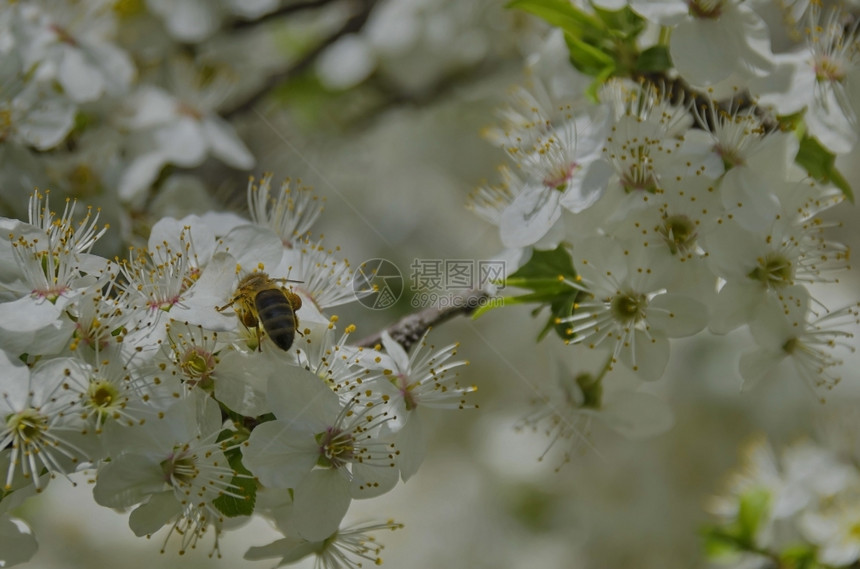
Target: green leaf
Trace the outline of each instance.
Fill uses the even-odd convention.
[[[242,465],[242,456],[238,446],[225,451],[230,466],[237,474],[231,479],[232,495],[223,494],[213,501],[213,505],[223,514],[227,517],[249,516],[253,514],[255,506],[257,485],[256,478]],[[235,432],[224,430],[219,435],[219,441],[234,439]]]
[[[599,29],[604,29],[600,20],[576,7],[567,0],[513,0],[506,7],[525,11],[540,17],[550,24],[577,35],[590,34]]]
[[[640,16],[627,6],[617,10],[607,10],[593,4],[591,6],[595,13],[602,21],[608,29],[612,31],[614,36],[625,39],[630,38],[635,38],[644,30],[646,23],[645,19]]]
[[[615,58],[601,49],[575,37],[569,33],[565,33],[565,38],[570,54],[570,59],[575,68],[588,75],[596,76],[603,74],[606,69],[610,68],[614,70],[615,66]]]
[[[520,304],[539,304],[533,313],[535,317],[549,307],[549,313],[546,323],[538,336],[538,340],[542,339],[553,329],[562,339],[571,339],[572,335],[567,332],[569,324],[559,323],[558,319],[572,315],[580,293],[578,289],[572,287],[569,282],[578,280],[570,255],[562,244],[554,250],[534,250],[530,259],[522,266],[505,280],[506,287],[515,287],[531,291],[521,295],[505,297],[502,302],[504,306]],[[480,308],[472,315],[475,319],[492,308],[488,305]]]
[[[771,498],[771,494],[767,489],[759,488],[755,488],[744,493],[740,498],[738,517],[738,527],[739,533],[737,537],[742,543],[751,544],[755,544],[755,538],[763,520],[769,515]]]
[[[843,194],[850,202],[854,204],[854,196],[853,191],[849,183],[835,166],[836,156],[819,143],[814,137],[804,134],[800,142],[800,146],[794,162],[806,169],[810,176],[823,183],[831,183],[841,190]]]
[[[723,528],[717,527],[707,527],[704,531],[704,548],[707,558],[715,560],[732,556],[743,550],[739,545],[737,539]]]
[[[667,46],[660,45],[656,45],[647,49],[640,53],[635,65],[635,70],[642,73],[654,73],[666,71],[672,67],[672,62]]]
[[[780,566],[786,569],[816,569],[820,567],[816,558],[817,556],[815,547],[805,544],[794,545],[783,550],[780,555]]]
[[[554,250],[534,250],[530,259],[509,277],[506,283],[511,279],[522,279],[522,281],[540,282],[541,281],[556,280],[559,275],[573,279],[577,276],[570,255],[562,244]]]

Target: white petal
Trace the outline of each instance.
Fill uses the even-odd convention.
[[[409,373],[409,357],[407,353],[401,345],[392,339],[387,330],[382,332],[381,338],[383,346],[388,356],[392,358],[393,362],[396,366],[398,371],[402,373]]]
[[[96,67],[92,66],[80,49],[72,48],[63,49],[63,56],[59,69],[58,79],[63,88],[71,99],[79,103],[95,100],[100,96],[104,89],[104,83],[102,75]]]
[[[44,299],[36,299],[26,296],[17,300],[0,304],[0,328],[13,332],[34,332],[58,322],[69,299],[58,298],[56,304]]]
[[[416,473],[423,461],[426,453],[427,444],[422,421],[419,413],[413,412],[408,415],[406,424],[397,434],[395,443],[400,452],[397,462],[402,480],[405,482]]]
[[[569,189],[565,191],[560,201],[563,207],[574,213],[578,213],[590,207],[600,199],[606,189],[613,170],[605,160],[597,160],[585,166],[581,174],[577,173],[569,185]]]
[[[757,267],[757,257],[764,257],[767,252],[765,241],[759,234],[749,232],[735,223],[726,221],[713,230],[702,236],[703,246],[709,253],[707,259],[709,267],[717,275],[730,281],[742,281],[747,279],[747,275]]]
[[[696,86],[707,86],[718,82],[732,74],[737,64],[735,49],[727,45],[724,50],[715,48],[721,43],[714,43],[714,39],[724,34],[724,27],[717,21],[694,19],[683,23],[673,30],[670,43],[670,54],[673,62],[684,79]]]
[[[849,566],[860,558],[860,543],[855,538],[848,540],[849,539],[837,540],[833,536],[828,544],[824,547],[819,549],[818,561],[824,565],[834,567],[844,567]]]
[[[745,353],[741,355],[739,365],[739,370],[743,380],[742,389],[747,390],[752,388],[763,379],[772,375],[775,370],[787,355],[783,350],[776,350],[760,349],[755,351]]]
[[[4,417],[10,414],[21,410],[26,403],[30,387],[30,372],[28,367],[19,361],[11,359],[9,355],[5,350],[0,350],[0,411]]]
[[[692,176],[699,172],[711,179],[718,179],[725,171],[725,165],[721,157],[714,150],[715,141],[712,134],[699,129],[690,129],[684,135],[684,139],[677,154],[682,157],[693,156],[691,160],[672,160],[667,168],[673,172],[677,167],[683,165],[685,168],[678,173]]]
[[[171,255],[180,252],[185,256],[186,252],[186,246],[191,245],[191,248],[187,254],[193,255],[198,265],[202,266],[207,263],[215,249],[215,237],[210,228],[203,223],[202,219],[195,215],[189,215],[179,220],[167,217],[161,219],[153,225],[148,242],[148,248],[155,261],[167,261]]]
[[[605,293],[613,296],[616,292],[615,282],[623,282],[627,278],[628,270],[628,263],[622,247],[617,241],[608,237],[599,236],[584,239],[574,245],[572,257],[575,268],[589,284],[599,287],[595,292],[599,296]],[[606,273],[611,273],[613,277],[612,282],[607,282]]]
[[[129,516],[129,526],[137,537],[150,535],[156,532],[175,516],[179,515],[182,511],[181,506],[174,496],[172,491],[165,491],[151,496],[148,502],[135,509]]]
[[[716,334],[725,334],[752,320],[755,316],[756,310],[765,295],[761,283],[751,281],[738,283],[729,282],[721,289],[712,308],[709,329]]]
[[[148,496],[154,493],[163,491],[165,487],[164,476],[159,458],[137,454],[130,454],[126,453],[104,464],[99,470],[98,480],[93,490],[93,497],[99,505],[112,508],[126,508],[141,502]]]
[[[311,372],[296,366],[290,366],[281,376],[269,378],[268,387],[268,392],[273,410],[276,416],[283,421],[308,423],[321,431],[328,427],[340,411],[339,398],[324,381]]]
[[[814,512],[806,512],[800,516],[798,525],[805,537],[814,543],[821,544],[825,543],[831,539],[839,532],[839,527],[835,520]]]
[[[108,43],[86,43],[86,49],[92,62],[100,71],[107,90],[111,95],[116,96],[123,94],[127,91],[136,73],[133,61],[125,52]]]
[[[367,465],[360,463],[353,463],[351,467],[352,469],[352,479],[350,483],[350,494],[353,499],[363,499],[372,498],[386,493],[395,487],[400,477],[400,472],[396,467],[390,466]]]
[[[779,297],[770,295],[757,307],[755,318],[751,320],[749,325],[750,331],[757,344],[762,347],[773,350],[781,350],[787,341],[803,333],[809,296],[805,288],[801,286],[793,286],[784,288]]]
[[[693,335],[702,330],[707,324],[709,315],[706,306],[697,300],[686,295],[667,293],[656,296],[648,305],[647,322],[655,328],[660,330],[671,338],[685,337]]]
[[[289,537],[277,540],[267,545],[250,547],[244,555],[244,559],[253,561],[276,558],[280,559],[279,564],[285,564],[294,563],[314,553],[318,547],[317,543],[309,542],[303,539],[294,537]]]
[[[631,341],[632,345],[628,348],[623,348],[620,354],[622,363],[635,372],[643,381],[655,381],[661,378],[668,362],[670,353],[670,345],[665,336],[656,332],[648,334],[640,330],[636,330]]]
[[[279,236],[269,229],[254,225],[249,224],[236,227],[224,236],[219,245],[219,249],[228,252],[235,257],[238,264],[247,272],[258,270],[270,271],[278,266],[284,254],[283,244]]]
[[[687,18],[689,11],[688,6],[683,2],[676,0],[630,0],[629,5],[636,12],[645,18],[653,22],[666,26],[673,26],[678,24]]]
[[[813,100],[816,87],[815,73],[808,62],[812,57],[807,49],[796,53],[784,54],[778,54],[774,57],[777,64],[773,72],[766,76],[753,78],[749,81],[749,86],[752,93],[758,95],[759,104],[764,107],[773,107],[778,114],[785,115],[797,113]]]
[[[155,12],[162,16],[171,35],[180,40],[195,43],[204,39],[215,31],[220,22],[220,14],[216,3],[209,0],[147,0],[148,6]]]
[[[744,167],[737,167],[729,170],[724,176],[720,185],[720,190],[724,207],[733,214],[735,221],[747,230],[756,231],[772,223],[780,209],[779,201],[770,191],[770,185],[762,175],[750,168]],[[768,168],[767,174],[772,176],[772,171]]]
[[[160,152],[153,152],[138,156],[128,167],[120,179],[118,191],[120,198],[127,203],[139,199],[153,183],[164,165],[169,161],[168,157]]]
[[[9,567],[29,561],[38,549],[38,544],[35,538],[24,523],[19,520],[14,520],[4,516],[0,518],[0,541],[4,546],[0,551],[0,566],[5,567]]]
[[[660,398],[647,392],[629,391],[618,392],[600,411],[595,411],[594,415],[615,431],[628,438],[635,439],[642,439],[658,435],[667,431],[674,425],[674,416],[670,406]]]
[[[124,118],[125,124],[132,129],[144,129],[169,123],[177,117],[176,111],[179,103],[174,97],[161,89],[150,85],[145,85],[138,88],[129,99],[129,106],[133,114]]]
[[[25,116],[18,121],[17,128],[22,137],[31,145],[40,150],[46,150],[54,147],[62,141],[74,126],[74,119],[77,109],[76,105],[70,100],[60,96],[39,94],[34,91],[31,96],[39,98],[30,105]],[[25,97],[24,93],[19,97]]]
[[[555,190],[542,187],[531,187],[523,190],[503,212],[500,218],[500,234],[503,245],[508,248],[528,246],[534,244],[544,236],[561,216],[560,198],[562,194]]]
[[[246,170],[254,166],[255,160],[250,151],[236,134],[232,126],[216,116],[209,116],[203,120],[202,127],[213,154],[227,164],[237,169]]]
[[[357,34],[350,34],[343,37],[324,51],[316,60],[316,67],[317,75],[324,86],[335,90],[348,89],[362,82],[372,73],[376,66],[376,59],[375,54],[364,38]]]
[[[341,473],[333,469],[318,469],[310,473],[295,490],[294,510],[301,513],[296,519],[298,533],[307,540],[316,542],[323,541],[337,531],[344,516],[349,507],[351,500],[349,493],[349,483]]]
[[[188,167],[197,166],[201,164],[205,158],[207,149],[207,140],[204,128],[195,120],[184,117],[176,117],[172,123],[160,126],[153,133],[156,145],[160,152],[165,155],[170,163]]]
[[[818,89],[822,94],[823,101],[816,100],[807,110],[805,118],[809,133],[813,135],[827,148],[837,154],[849,153],[858,141],[858,133],[856,119],[852,121],[839,104],[831,88],[823,88],[819,85]],[[856,91],[853,96],[858,96]]]
[[[271,406],[267,397],[266,386],[267,377],[274,371],[267,368],[260,358],[254,358],[236,350],[224,350],[219,354],[220,360],[217,367],[217,377],[215,381],[215,397],[222,403],[232,410],[244,416],[255,417],[271,412]]]
[[[243,463],[260,481],[264,486],[281,489],[294,488],[308,475],[319,457],[319,449],[314,440],[315,431],[304,425],[291,426],[282,421],[272,421],[256,426],[243,449]]]

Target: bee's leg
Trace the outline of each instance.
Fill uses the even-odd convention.
[[[258,345],[257,347],[257,351],[261,353],[262,351],[262,335],[260,330],[260,326],[259,325],[255,327],[255,328]]]

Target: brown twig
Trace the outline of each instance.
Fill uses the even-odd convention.
[[[249,111],[272,90],[286,81],[295,77],[307,69],[322,52],[343,36],[360,31],[366,23],[377,0],[359,0],[360,9],[346,20],[340,28],[321,42],[286,69],[269,77],[259,89],[245,100],[222,113],[222,116],[228,120],[239,114]]]
[[[397,322],[385,329],[391,337],[407,350],[414,344],[420,340],[429,328],[443,323],[459,315],[470,315],[489,298],[489,294],[481,290],[471,290],[451,297],[450,306],[444,308],[430,307],[415,313],[407,315]],[[358,341],[357,345],[361,347],[372,348],[381,342],[382,331]]]
[[[320,8],[332,3],[335,0],[305,0],[288,4],[276,10],[263,15],[261,17],[251,20],[241,20],[237,19],[229,24],[229,29],[234,30],[241,30],[257,26],[282,17],[284,16],[311,9]]]

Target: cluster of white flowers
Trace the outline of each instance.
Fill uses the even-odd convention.
[[[808,35],[785,53],[773,54],[767,25],[750,4],[734,0],[629,2],[625,16],[536,0],[521,0],[512,4],[542,16],[559,27],[531,61],[529,86],[517,88],[499,126],[487,129],[487,138],[505,150],[512,164],[501,167],[501,182],[477,188],[469,205],[480,216],[498,226],[506,257],[516,259],[521,268],[508,283],[531,291],[521,301],[538,301],[551,309],[549,325],[568,343],[601,352],[605,366],[579,369],[561,376],[563,396],[550,398],[549,409],[526,420],[557,438],[577,438],[578,418],[604,414],[615,429],[627,433],[645,415],[653,415],[651,405],[628,404],[629,417],[617,417],[616,408],[601,399],[604,377],[611,383],[617,362],[645,381],[661,379],[670,360],[670,339],[691,336],[705,329],[721,335],[746,326],[752,336],[750,351],[740,356],[739,371],[745,389],[772,375],[788,361],[819,397],[839,382],[840,351],[851,351],[852,330],[858,322],[858,304],[831,310],[815,295],[849,268],[847,246],[829,239],[822,212],[843,202],[850,189],[806,165],[814,150],[829,159],[856,148],[860,110],[860,37],[857,18],[841,8],[824,11],[816,2],[799,8]],[[638,80],[620,77],[592,83],[596,104],[584,96],[592,79],[570,65],[590,65],[588,52],[576,49],[616,21],[642,21],[633,30],[661,26],[658,44],[629,47],[645,54],[664,49],[673,63],[659,74],[631,72]],[[608,61],[607,73],[623,76],[617,62]],[[564,287],[549,285],[555,277]]]
[[[782,450],[779,459],[764,437],[755,440],[745,448],[743,463],[730,477],[724,494],[710,500],[709,509],[717,521],[705,534],[710,557],[724,566],[754,568],[778,565],[844,567],[854,566],[860,558],[860,536],[856,530],[860,521],[860,477],[854,453],[857,449],[835,449],[807,440],[798,441]]]
[[[210,155],[233,167],[247,171],[256,161],[232,127],[214,113],[234,86],[226,65],[192,65],[162,27],[156,26],[143,4],[110,2],[103,0],[80,2],[65,0],[58,2],[5,2],[0,11],[0,84],[0,138],[3,142],[0,178],[7,190],[49,185],[69,194],[92,197],[103,196],[102,203],[121,202],[140,207],[152,185],[166,165],[189,167],[200,165]],[[203,10],[204,4],[184,2],[173,3],[151,2],[154,12],[167,12],[193,3]],[[208,19],[192,14],[186,19],[175,17],[165,21],[175,24],[204,22]],[[153,50],[159,50],[166,62],[163,66],[152,66]],[[184,35],[168,26],[181,39],[189,39]],[[148,40],[134,44],[144,33]],[[121,217],[118,210],[110,215]]]
[[[216,551],[220,531],[255,513],[273,519],[285,539],[249,551],[250,558],[278,557],[287,562],[315,553],[323,567],[358,567],[362,558],[377,559],[379,547],[364,532],[400,526],[392,522],[343,530],[339,526],[352,500],[377,497],[416,472],[425,454],[419,414],[424,407],[464,408],[470,388],[456,382],[456,344],[437,351],[423,341],[409,354],[385,332],[380,346],[364,349],[347,343],[356,326],[341,327],[330,309],[354,299],[351,268],[305,234],[323,207],[307,188],[285,184],[273,192],[268,176],[248,187],[251,221],[230,213],[162,219],[152,228],[147,249],[133,250],[127,259],[111,261],[90,252],[108,228],[99,228],[96,211],[78,217],[74,201],[59,215],[52,211],[47,193],[31,197],[28,222],[0,217],[0,280],[0,460],[5,489],[0,494],[3,545],[0,560],[6,567],[33,555],[32,536],[10,519],[10,509],[57,477],[83,470],[94,472],[94,501],[109,508],[132,508],[129,527],[139,536],[150,535],[167,525],[167,538],[177,533],[180,552],[195,545],[205,532],[213,532]]]

